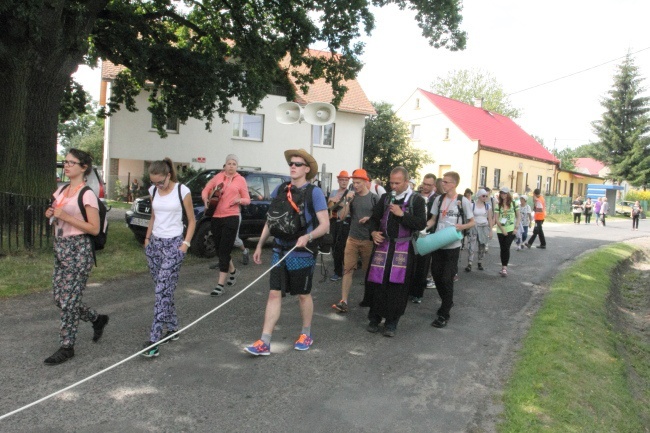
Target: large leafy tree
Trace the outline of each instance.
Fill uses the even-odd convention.
[[[483,108],[503,115],[513,119],[518,118],[521,114],[521,110],[512,106],[510,101],[502,86],[493,75],[488,72],[478,69],[451,70],[446,77],[437,77],[431,85],[432,92],[446,97],[464,102],[468,104],[473,104],[476,98],[483,98]]]
[[[96,115],[97,107],[97,103],[91,103],[86,105],[82,113],[74,112],[68,119],[58,124],[58,143],[62,148],[61,154],[64,155],[72,148],[76,148],[87,152],[92,156],[94,161],[101,162],[103,157],[104,119]]]
[[[346,90],[343,81],[354,78],[362,66],[358,58],[364,48],[357,41],[362,31],[369,33],[375,24],[369,7],[390,4],[417,10],[416,18],[424,36],[435,46],[454,50],[465,48],[465,34],[460,28],[460,0],[318,0],[314,1],[228,0],[177,1],[161,0],[5,0],[0,3],[0,184],[0,190],[46,196],[54,185],[52,165],[55,159],[58,115],[63,106],[69,111],[84,104],[70,77],[80,63],[95,64],[100,58],[128,68],[115,80],[109,111],[122,106],[134,110],[134,96],[143,89],[149,91],[150,110],[161,127],[170,115],[185,120],[191,117],[205,120],[208,125],[217,117],[225,120],[232,98],[236,98],[251,112],[272,88],[283,86],[290,98],[294,90],[289,83],[289,73],[300,86],[307,86],[316,79],[324,77],[333,87],[336,105]],[[309,55],[308,48],[317,44],[326,47],[331,55]]]
[[[378,115],[367,120],[365,129],[364,148],[364,168],[372,178],[387,180],[392,169],[399,165],[405,167],[411,175],[415,175],[423,165],[433,162],[430,156],[424,151],[413,147],[410,142],[409,124],[398,117],[394,112],[391,104],[384,102],[372,103]]]
[[[650,129],[650,122],[648,116],[650,98],[641,95],[645,89],[641,85],[643,80],[629,53],[619,67],[614,77],[614,83],[606,98],[602,99],[601,104],[605,109],[601,120],[592,122],[593,130],[599,140],[592,148],[593,156],[607,165],[610,170],[610,177],[616,181],[626,180],[635,185],[645,185],[650,178],[650,155],[648,151],[649,140],[647,134]]]

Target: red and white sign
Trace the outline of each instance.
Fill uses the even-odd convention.
[[[204,163],[206,162],[206,158],[204,157],[197,157],[196,160],[196,162],[200,163]]]

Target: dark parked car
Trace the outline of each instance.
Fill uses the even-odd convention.
[[[86,180],[86,184],[92,189],[100,200],[105,203],[105,192],[106,190],[104,181],[100,171],[97,167],[93,167],[92,171]],[[56,171],[57,181],[57,186],[59,187],[69,182],[69,179],[65,175],[63,163],[62,161],[57,161],[57,167]]]
[[[241,208],[242,220],[239,235],[242,239],[260,236],[266,221],[266,216],[270,202],[270,195],[278,185],[291,179],[287,175],[257,171],[238,171],[246,179],[251,200],[251,204]],[[216,252],[210,226],[210,217],[204,217],[204,206],[201,196],[201,192],[210,179],[220,172],[220,169],[212,169],[201,172],[186,183],[191,192],[197,224],[190,251],[201,257],[214,257]],[[126,212],[125,218],[127,224],[139,242],[143,244],[151,214],[151,205],[150,196],[135,199],[131,210]]]

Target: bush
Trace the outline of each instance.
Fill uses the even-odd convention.
[[[650,201],[650,190],[645,191],[641,190],[631,190],[625,195],[625,200],[630,201]]]

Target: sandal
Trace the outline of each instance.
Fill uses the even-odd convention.
[[[235,269],[235,271],[231,273],[229,273],[228,279],[226,283],[227,286],[230,287],[235,285],[237,277],[239,273],[238,269]]]
[[[219,285],[213,289],[210,295],[214,297],[222,295],[225,291],[223,286]]]

